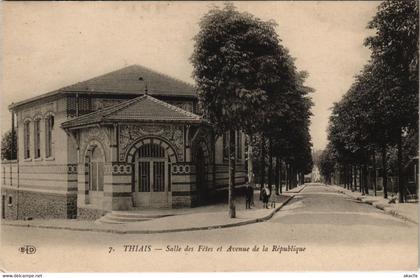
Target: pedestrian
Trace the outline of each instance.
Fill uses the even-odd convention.
[[[276,206],[277,195],[276,193],[272,191],[270,196],[269,198],[270,206],[271,208],[275,208]]]
[[[251,205],[253,192],[252,186],[248,183],[245,190],[246,207],[246,209],[251,209]]]
[[[264,185],[263,189],[262,187],[262,196],[263,204],[263,208],[267,208],[268,210],[268,203],[270,194],[270,190],[269,190],[267,185]]]

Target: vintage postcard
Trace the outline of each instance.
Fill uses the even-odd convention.
[[[419,182],[418,121],[418,30],[419,2],[414,0],[384,1],[297,1],[169,2],[163,1],[123,2],[4,2],[0,4],[1,26],[0,105],[1,121],[1,237],[0,266],[2,271],[11,273],[84,272],[189,272],[402,271],[411,277],[418,274],[418,186]]]

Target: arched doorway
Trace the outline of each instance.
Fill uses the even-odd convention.
[[[133,162],[134,166],[133,179],[134,205],[137,207],[170,207],[172,202],[171,191],[170,168],[169,158],[166,150],[161,145],[154,143],[148,143],[139,147],[133,156]]]
[[[85,158],[86,170],[86,179],[88,187],[88,192],[86,200],[86,204],[92,204],[98,207],[102,207],[103,200],[104,182],[104,169],[105,159],[104,154],[101,148],[96,145],[92,145],[88,150]]]

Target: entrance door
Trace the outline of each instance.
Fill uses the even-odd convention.
[[[169,171],[169,165],[167,157],[163,148],[156,144],[147,144],[140,147],[135,156],[134,187],[136,198],[136,206],[141,207],[170,207],[171,201]]]

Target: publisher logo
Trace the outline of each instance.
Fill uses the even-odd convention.
[[[21,252],[23,254],[35,254],[36,252],[36,247],[32,245],[25,245],[19,248],[19,252]]]

